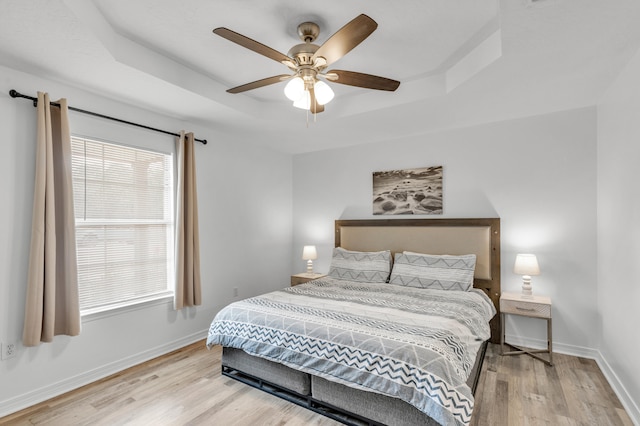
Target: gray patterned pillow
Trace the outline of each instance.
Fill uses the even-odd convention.
[[[476,259],[476,254],[455,256],[451,255],[433,255],[406,252],[396,253],[394,265],[389,283],[393,284],[412,287],[448,290],[469,291],[473,286],[473,281]]]
[[[362,282],[367,282],[386,283],[389,277],[391,266],[391,251],[367,252],[351,251],[338,247],[333,249],[333,252],[329,274],[330,277],[343,280]]]

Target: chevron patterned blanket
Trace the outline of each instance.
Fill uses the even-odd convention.
[[[490,337],[489,320],[497,313],[489,298],[480,289],[466,292],[411,288],[386,284],[353,282],[324,278],[315,281],[233,303],[221,310],[211,324],[207,341],[209,347],[217,344],[241,349],[248,353],[352,387],[395,397],[406,401],[444,425],[469,424],[474,402],[472,393],[466,382],[481,343]]]

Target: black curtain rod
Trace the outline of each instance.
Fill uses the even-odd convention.
[[[122,123],[158,132],[170,135],[176,136],[180,136],[178,133],[166,131],[137,123],[128,121],[94,112],[68,106],[68,109],[74,111],[98,117]],[[23,98],[32,100],[34,107],[37,106],[38,99],[30,96],[24,95],[14,90],[10,90],[9,95],[13,98]],[[196,141],[200,142],[206,145],[208,140],[204,139],[199,139],[195,138],[195,142]],[[59,103],[50,102],[51,105],[60,107]]]

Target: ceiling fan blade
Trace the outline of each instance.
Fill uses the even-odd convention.
[[[368,37],[377,28],[378,24],[367,15],[361,14],[348,23],[330,37],[313,55],[312,61],[319,57],[324,57],[327,65],[331,64],[339,59],[354,48]]]
[[[314,114],[316,114],[324,111],[324,105],[319,104],[315,96],[315,92],[313,88],[309,88],[310,96],[310,112]]]
[[[294,76],[291,75],[283,74],[262,79],[229,89],[226,91],[229,93],[235,94],[262,87],[280,82],[288,79]]]
[[[291,63],[291,58],[265,45],[247,37],[226,28],[222,27],[213,30],[214,33],[241,46],[281,63],[287,62]]]
[[[331,70],[329,73],[337,75],[337,79],[333,77],[329,80],[336,83],[365,88],[388,91],[395,91],[399,86],[401,82],[383,77],[351,71],[337,70]]]

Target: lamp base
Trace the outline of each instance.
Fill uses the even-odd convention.
[[[307,263],[307,268],[306,272],[309,274],[313,274],[313,262],[312,260],[308,260]]]
[[[522,297],[525,298],[533,298],[532,288],[531,283],[531,276],[527,275],[523,275],[522,292]]]

